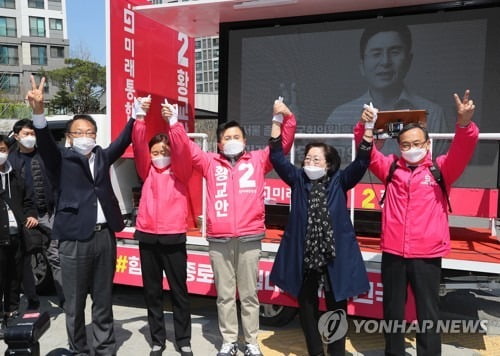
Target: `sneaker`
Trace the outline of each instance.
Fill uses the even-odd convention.
[[[254,344],[249,344],[247,343],[245,347],[244,354],[246,356],[262,356],[262,354],[258,345]]]
[[[193,352],[192,351],[191,346],[181,346],[179,350],[181,355],[184,356],[193,356]]]
[[[238,350],[238,346],[237,343],[226,343],[224,344],[223,344],[217,355],[218,356],[233,356],[237,355]]]
[[[151,351],[150,352],[150,356],[161,356],[166,347],[164,346],[166,345],[153,345],[153,347]]]

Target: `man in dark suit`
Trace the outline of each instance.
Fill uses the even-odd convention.
[[[115,232],[122,230],[124,225],[117,199],[113,191],[110,178],[110,167],[124,152],[130,143],[134,120],[129,121],[120,135],[105,149],[95,144],[97,128],[95,122],[90,115],[76,115],[67,124],[67,141],[71,147],[61,149],[50,135],[44,115],[43,88],[46,78],[42,78],[39,87],[31,76],[32,89],[28,93],[27,98],[33,110],[33,119],[37,140],[38,150],[59,193],[52,234],[54,238],[59,240],[59,246],[65,302],[66,324],[70,349],[75,355],[86,355],[90,353],[85,330],[85,303],[89,290],[92,299],[93,355],[116,355],[116,345],[113,324],[112,301],[112,289],[116,260],[116,247]]]

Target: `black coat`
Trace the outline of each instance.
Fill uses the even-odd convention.
[[[337,170],[332,176],[327,187],[327,203],[334,232],[336,255],[327,265],[328,273],[335,298],[338,301],[362,294],[369,290],[369,284],[366,270],[347,207],[346,192],[355,186],[363,176],[369,166],[370,150],[360,151],[355,160],[343,170]],[[308,199],[311,188],[311,182],[302,168],[295,167],[285,156],[281,147],[281,143],[273,142],[271,146],[271,152],[270,159],[278,175],[290,186],[292,191],[290,216],[274,262],[270,277],[271,281],[282,289],[295,297],[299,294],[302,285],[304,273],[303,265],[304,251],[304,243],[306,235],[308,208]]]
[[[32,217],[37,218],[37,213],[32,200],[30,194],[26,192],[24,182],[17,174],[14,170],[11,170],[6,178],[6,188],[2,189],[0,183],[0,240],[4,241],[9,239],[9,224],[7,210],[5,203],[9,206],[13,213],[19,229],[19,234],[22,235],[22,228],[28,217]]]
[[[42,129],[35,129],[37,140],[38,150],[45,164],[48,174],[57,190],[58,196],[52,234],[52,238],[62,240],[87,240],[91,238],[96,224],[97,212],[97,198],[99,200],[109,228],[115,232],[122,230],[124,225],[119,204],[112,187],[110,176],[110,167],[125,151],[131,141],[132,128],[135,120],[130,119],[120,135],[106,148],[96,146],[93,150],[95,155],[94,168],[95,179],[92,177],[87,158],[70,148],[59,147],[52,137],[47,126]]]

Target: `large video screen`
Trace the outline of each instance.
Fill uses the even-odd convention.
[[[382,16],[367,12],[360,15],[323,17],[321,22],[307,22],[300,19],[285,23],[247,24],[223,24],[220,38],[227,40],[229,51],[222,55],[222,63],[229,79],[221,93],[228,93],[221,102],[223,119],[241,121],[247,132],[248,149],[264,148],[270,134],[273,100],[282,95],[297,117],[298,125],[297,133],[351,133],[363,109],[363,104],[371,102],[381,110],[423,109],[427,111],[427,126],[430,132],[453,133],[455,125],[456,113],[453,92],[462,95],[468,88],[477,107],[474,118],[481,131],[491,133],[500,132],[500,119],[497,110],[500,100],[500,7],[431,12],[425,7],[425,12],[394,16]],[[498,141],[481,142],[469,167],[456,186],[498,187]],[[344,164],[351,159],[351,142],[345,139],[326,140],[340,152]],[[435,141],[434,155],[445,153],[450,141]],[[383,152],[399,152],[393,139],[384,142]],[[296,155],[301,160],[305,142],[297,141]]]

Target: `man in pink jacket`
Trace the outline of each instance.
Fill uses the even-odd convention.
[[[403,325],[407,287],[410,283],[415,298],[419,326],[423,332],[417,332],[417,355],[430,356],[441,354],[441,344],[440,335],[436,328],[439,317],[439,291],[441,275],[441,259],[450,251],[450,239],[447,210],[448,208],[447,197],[431,172],[433,161],[429,151],[430,143],[427,130],[415,124],[407,124],[399,134],[398,141],[401,152],[401,158],[394,155],[385,156],[374,147],[372,151],[370,170],[385,184],[393,161],[397,162],[392,177],[386,186],[386,198],[383,206],[381,243],[382,255],[382,280],[384,287],[383,307],[385,321]],[[472,120],[475,106],[467,90],[461,100],[457,94],[454,94],[457,111],[457,119],[454,138],[447,153],[436,158],[435,162],[440,171],[448,193],[452,183],[459,178],[473,155],[478,138],[479,129]],[[388,332],[385,336],[386,343],[385,350],[386,355],[405,355],[404,330],[400,329],[396,332]],[[355,138],[361,140],[364,122],[373,122],[375,115],[372,110],[366,109],[362,115],[361,120],[355,128]]]
[[[251,151],[245,151],[246,138],[244,129],[234,120],[221,125],[217,130],[218,148],[221,153],[207,153],[202,151],[199,146],[189,140],[182,125],[175,120],[175,108],[167,103],[162,110],[162,115],[170,121],[168,133],[172,146],[189,145],[194,168],[200,171],[206,179],[207,187],[207,232],[209,244],[209,252],[216,285],[219,328],[223,338],[223,343],[218,356],[235,356],[238,350],[238,321],[236,299],[236,291],[240,301],[243,332],[246,344],[244,354],[248,356],[262,355],[257,342],[257,335],[259,328],[259,302],[257,294],[257,285],[258,265],[261,248],[261,240],[265,235],[264,188],[264,176],[273,169],[269,159],[269,148]],[[282,125],[283,149],[287,154],[290,150],[294,139],[296,124],[295,117],[285,104],[278,100],[274,104],[274,111],[273,125]],[[172,150],[172,160],[176,159],[176,150]]]

